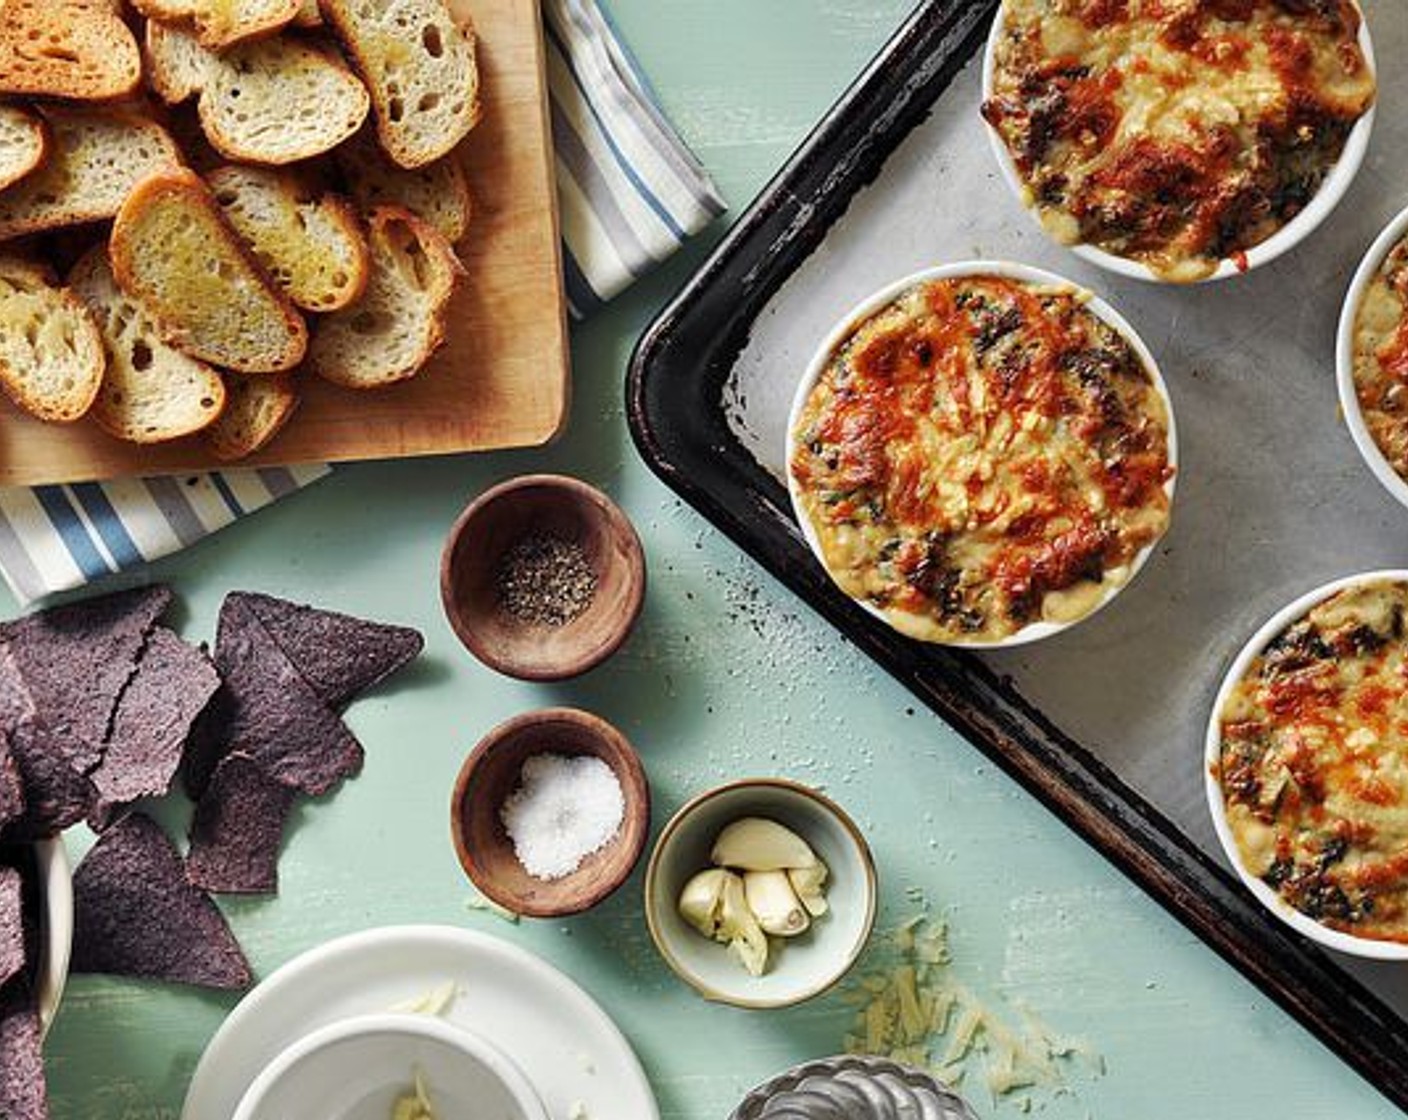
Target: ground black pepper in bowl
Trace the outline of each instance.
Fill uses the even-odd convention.
[[[468,650],[492,669],[526,680],[563,680],[587,671],[617,651],[638,618],[644,599],[646,578],[644,553],[630,520],[604,494],[579,480],[557,475],[529,475],[503,482],[480,495],[457,518],[441,555],[441,597],[451,628]]]
[[[565,625],[581,615],[592,602],[599,581],[580,542],[552,534],[536,532],[523,537],[505,552],[496,570],[495,582],[500,608],[520,622],[557,627]]]

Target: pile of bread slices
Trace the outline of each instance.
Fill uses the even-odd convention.
[[[0,22],[0,381],[16,404],[45,421],[70,422],[86,416],[117,438],[147,444],[200,434],[218,459],[240,459],[272,440],[297,406],[300,378],[313,375],[359,390],[391,384],[416,374],[442,340],[446,305],[462,271],[453,248],[470,222],[470,198],[455,150],[480,116],[474,33],[439,0],[4,0]]]

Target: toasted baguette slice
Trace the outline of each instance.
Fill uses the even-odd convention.
[[[99,101],[131,94],[140,81],[141,63],[135,38],[119,16],[111,0],[6,0],[0,12],[0,93]]]
[[[198,0],[130,0],[131,5],[143,17],[150,20],[158,20],[166,23],[187,22],[193,19]]]
[[[113,217],[134,185],[153,170],[179,165],[182,155],[168,133],[157,124],[125,110],[59,108],[55,106],[43,110],[53,139],[51,155],[40,168],[0,195],[0,240]]]
[[[365,129],[336,150],[334,156],[348,193],[361,211],[366,212],[379,205],[401,206],[436,227],[453,245],[464,236],[472,216],[472,204],[466,177],[455,153],[416,169],[402,169],[386,156],[370,130]]]
[[[302,0],[301,6],[294,20],[295,25],[304,28],[319,27],[322,23],[318,0]]]
[[[479,80],[473,31],[453,20],[443,0],[320,0],[324,20],[333,28],[371,93],[380,143],[396,164],[408,168],[421,167],[448,154],[473,127],[480,115]]]
[[[337,196],[312,190],[293,173],[275,169],[228,166],[210,173],[206,179],[227,219],[253,250],[256,257],[294,303],[305,310],[326,312],[341,309],[357,299],[365,288],[370,268],[368,249],[351,206]]]
[[[11,105],[0,105],[0,190],[9,187],[37,169],[45,158],[49,148],[49,140],[47,130],[41,118],[19,106]]]
[[[225,386],[217,371],[162,342],[155,322],[115,284],[104,245],[94,246],[74,267],[68,278],[70,290],[86,305],[102,334],[106,357],[106,372],[89,414],[101,428],[117,438],[140,444],[161,443],[207,428],[220,416],[226,397]]]
[[[436,229],[400,207],[379,207],[370,216],[371,275],[364,296],[352,306],[318,320],[309,351],[309,365],[318,375],[337,384],[358,389],[377,388],[415,375],[443,341],[444,312],[462,269],[449,243]]]
[[[213,455],[222,461],[231,461],[247,457],[268,444],[280,431],[297,408],[299,397],[293,376],[285,375],[251,376],[231,375],[227,377],[227,401],[225,412],[204,434]]]
[[[110,240],[112,269],[119,285],[159,323],[163,339],[196,359],[241,372],[272,372],[290,369],[301,361],[307,346],[307,326],[224,218],[207,186],[187,168],[156,172],[137,185],[116,216]]]
[[[0,256],[0,383],[17,404],[42,420],[64,422],[76,421],[88,411],[99,389],[104,371],[104,352],[98,328],[79,298],[54,283],[44,267],[11,255]]]
[[[236,47],[225,53],[210,74],[198,105],[202,127],[214,147],[233,160],[279,165],[306,159],[334,148],[358,129],[370,110],[367,90],[341,59],[301,42],[280,38]]]
[[[304,0],[132,0],[133,6],[147,18],[168,23],[190,22],[201,45],[215,51],[220,51],[241,42],[270,35],[289,25],[300,12]]]
[[[200,44],[193,32],[184,27],[168,24],[152,19],[147,22],[144,37],[143,52],[148,85],[167,104],[178,104],[201,92],[205,87],[211,67],[217,62],[217,56]]]

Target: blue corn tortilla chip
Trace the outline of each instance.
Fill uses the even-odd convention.
[[[253,592],[232,592],[227,599],[238,601],[259,620],[290,661],[324,702],[340,712],[358,695],[412,661],[421,651],[425,641],[415,629],[370,621]]]
[[[361,769],[363,750],[339,717],[315,692],[244,601],[230,597],[222,604],[214,659],[224,683],[199,721],[187,755],[185,775],[188,792],[199,802],[220,760],[235,750],[248,756],[271,777],[290,788],[318,797]]]
[[[119,699],[102,760],[90,776],[98,799],[90,815],[90,822],[100,829],[112,820],[119,807],[141,798],[166,794],[176,773],[193,723],[220,685],[219,676],[207,657],[168,629],[158,626],[152,631],[131,680]]]
[[[236,721],[238,702],[221,669],[217,666],[223,682],[194,723],[184,748],[180,772],[185,790],[190,799],[197,802],[202,798],[215,770],[232,749],[230,733]]]
[[[196,808],[192,821],[187,866],[188,879],[199,887],[218,893],[277,893],[277,864],[285,822],[295,800],[295,792],[267,775],[257,762],[242,754],[231,754],[221,761]]]
[[[33,843],[26,842],[18,845],[0,845],[0,867],[12,868],[19,873],[21,896],[20,925],[23,942],[24,972],[26,979],[32,983],[37,975],[40,963],[42,928],[40,887],[38,861]]]
[[[101,759],[116,704],[134,673],[147,637],[172,600],[169,587],[153,586],[92,598],[46,610],[0,626],[0,636],[8,647],[35,710],[35,717],[46,726],[51,747],[61,750],[72,769],[86,775]]]
[[[22,777],[11,747],[12,730],[33,716],[33,706],[7,643],[0,639],[0,835],[4,835],[9,826],[22,816],[25,803]]]
[[[9,644],[0,630],[0,729],[8,731],[22,723],[35,718],[35,708]]]
[[[14,867],[0,866],[0,989],[9,980],[23,971],[26,963],[26,935],[24,915],[23,881],[20,871]]]
[[[0,767],[0,840],[32,840],[51,835],[85,816],[94,796],[91,783],[70,764],[69,735],[51,731],[41,723],[8,643],[0,636],[0,734],[6,759]]]
[[[10,743],[11,737],[9,731],[0,724],[0,835],[4,834],[9,826],[22,817],[25,805],[22,780],[18,766],[13,756]]]
[[[72,971],[138,977],[223,989],[246,989],[252,980],[249,965],[223,916],[209,896],[188,881],[182,859],[160,827],[144,814],[135,811],[107,829],[73,873],[75,919]]]
[[[10,751],[19,775],[24,793],[24,811],[5,828],[2,838],[9,841],[39,839],[51,836],[83,819],[91,809],[96,796],[92,781],[72,768],[65,748],[68,738],[31,719],[13,729],[10,735]]]
[[[0,1116],[5,1120],[47,1120],[48,1114],[46,1082],[41,1050],[41,1029],[36,1004],[23,978],[15,978],[0,989]]]

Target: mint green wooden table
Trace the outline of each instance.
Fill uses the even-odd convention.
[[[749,1086],[797,1060],[839,1050],[851,1013],[834,995],[785,1013],[744,1013],[705,1004],[671,976],[652,951],[640,914],[640,875],[595,914],[568,922],[510,924],[466,906],[471,894],[449,845],[447,797],[463,754],[497,720],[539,705],[577,703],[618,723],[642,753],[656,797],[656,827],[687,795],[733,776],[779,773],[829,788],[869,833],[883,876],[882,926],[913,915],[919,891],[951,922],[955,977],[994,1004],[1026,1003],[1058,1030],[1086,1037],[1106,1062],[1104,1075],[1073,1073],[1068,1095],[1036,1094],[1033,1109],[1053,1118],[1351,1120],[1396,1115],[1388,1103],[1012,783],[659,485],[635,457],[623,416],[621,377],[635,338],[705,250],[699,244],[574,333],[575,401],[569,434],[549,451],[355,467],[153,569],[178,588],[186,637],[211,637],[220,597],[231,588],[255,588],[412,624],[426,632],[427,653],[417,669],[351,710],[350,722],[369,750],[365,772],[331,798],[298,810],[283,859],[278,899],[226,906],[259,974],[336,935],[384,923],[445,922],[508,937],[566,969],[601,1001],[636,1045],[668,1120],[721,1120]],[[441,538],[463,503],[493,480],[541,468],[577,474],[613,492],[637,523],[647,547],[651,585],[642,625],[617,660],[577,683],[544,687],[510,683],[477,666],[459,647],[441,616],[435,583]],[[665,103],[737,209],[745,204],[907,11],[903,0],[612,0],[612,13]],[[177,1115],[194,1062],[234,1000],[178,988],[80,977],[73,980],[47,1051],[58,1120],[169,1120]],[[1016,1099],[995,1103],[977,1089],[970,1093],[983,1116],[1016,1115]]]

